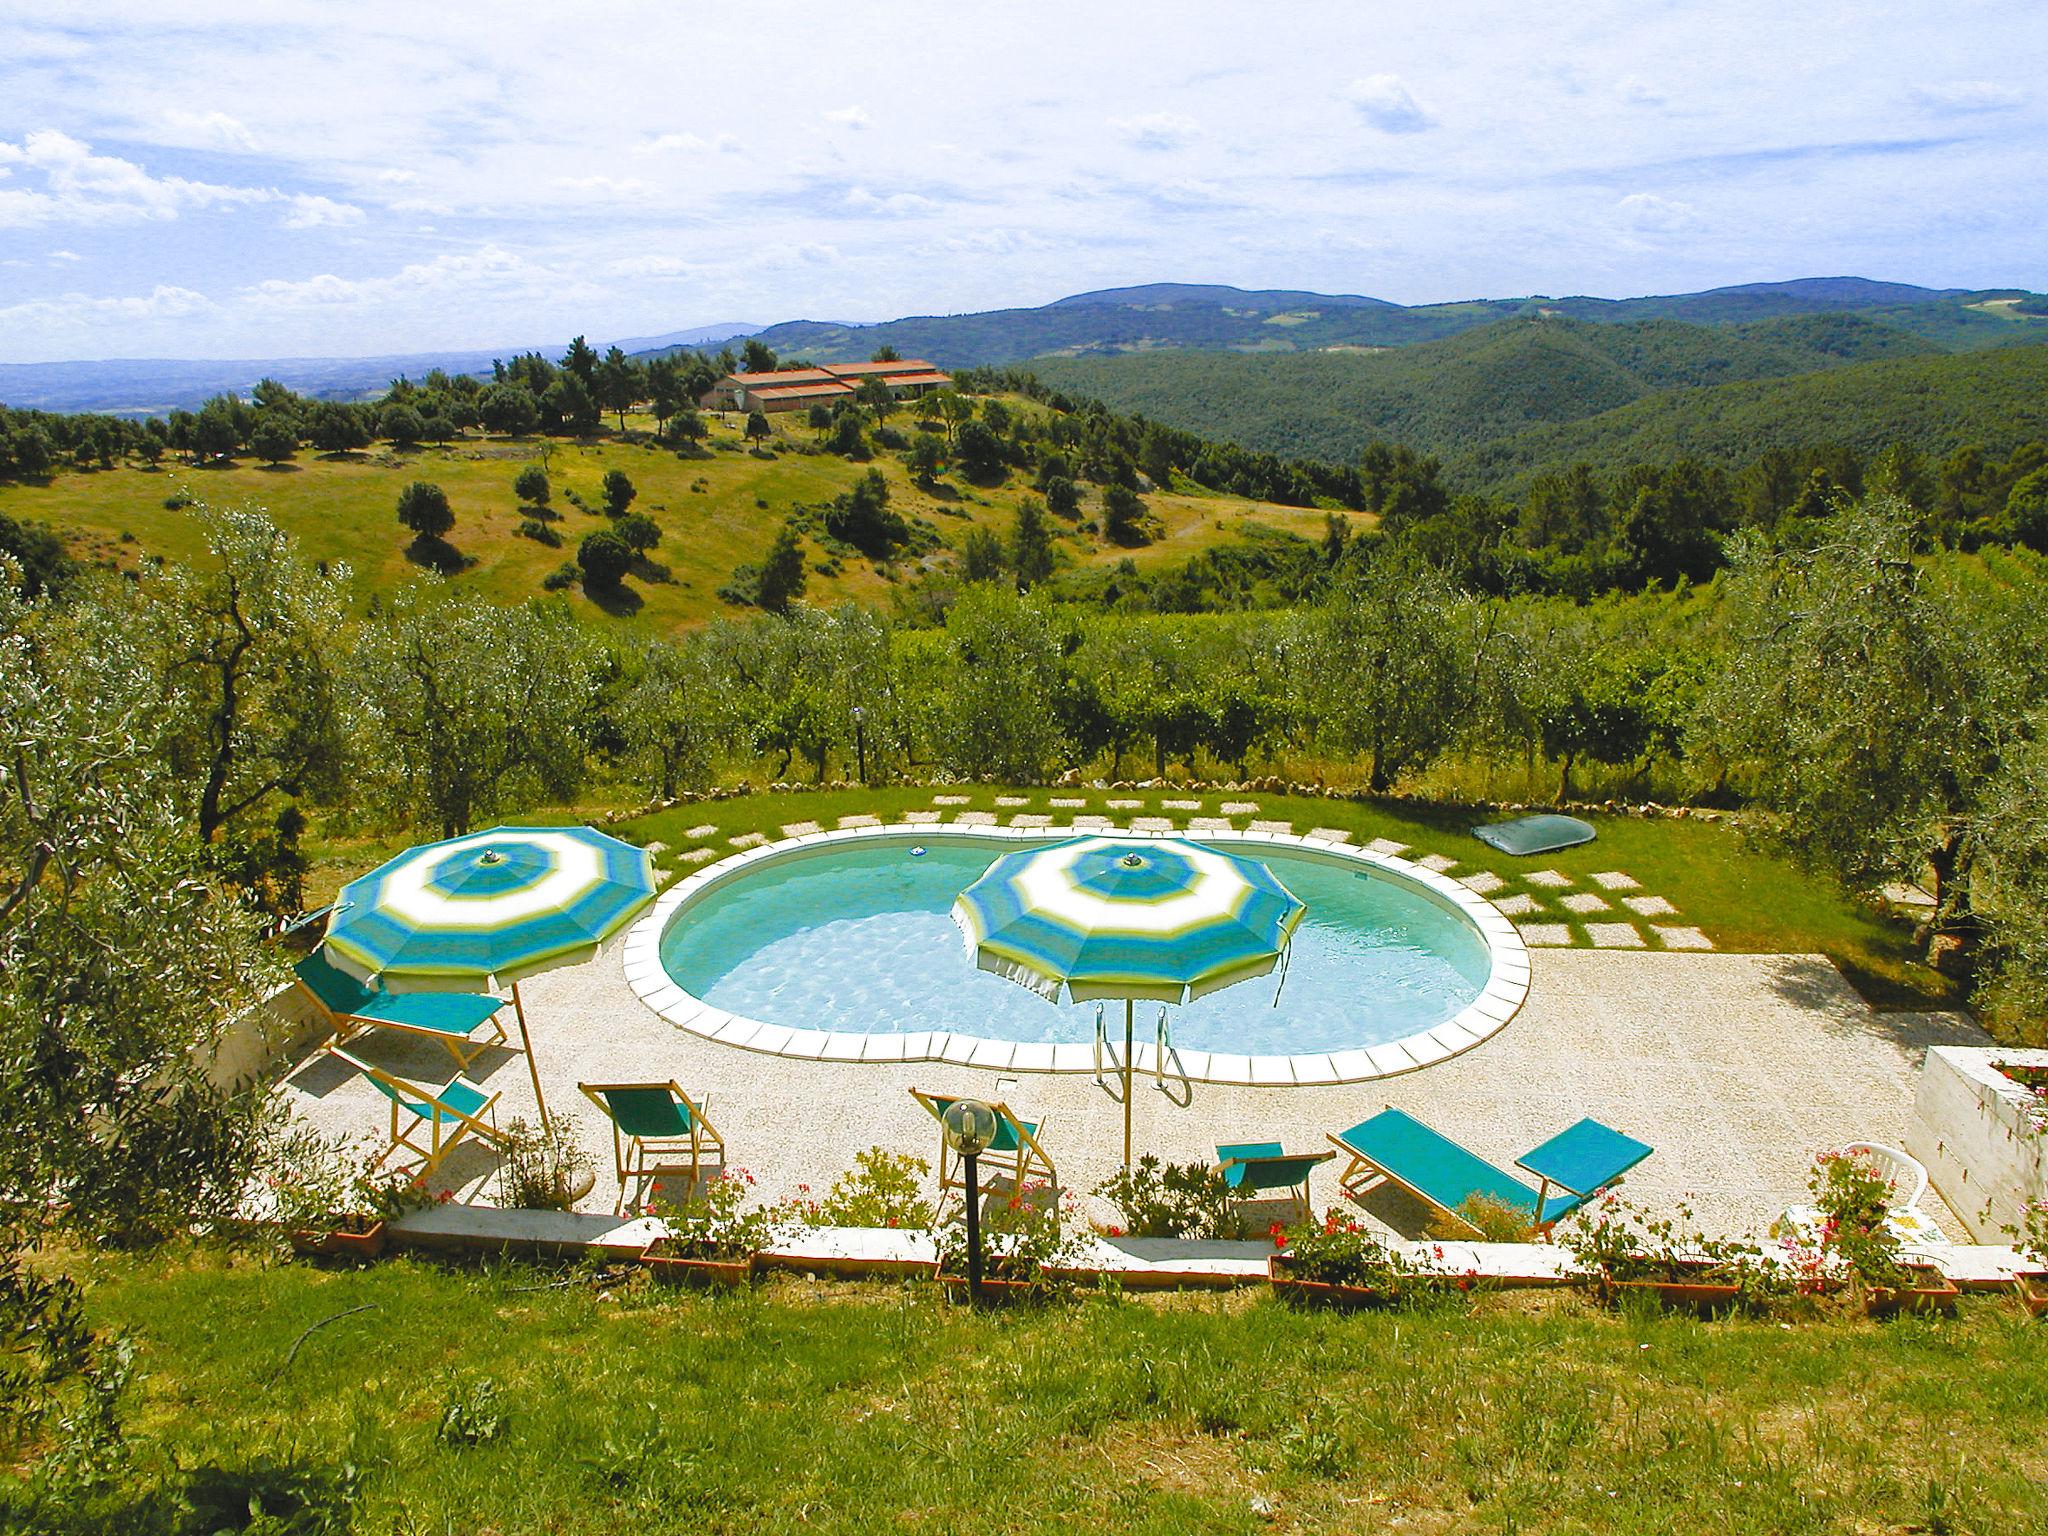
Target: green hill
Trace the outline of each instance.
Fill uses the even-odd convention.
[[[1705,327],[1668,320],[1611,324],[1529,317],[1501,321],[1445,340],[1393,350],[1259,357],[1217,352],[1167,351],[1122,358],[1038,359],[1030,366],[1050,384],[1188,430],[1272,451],[1349,462],[1372,440],[1394,440],[1449,458],[1538,426],[1592,417],[1670,390],[1798,375],[1878,358],[1935,355],[1934,344],[1853,313],[1776,319],[1745,327]]]

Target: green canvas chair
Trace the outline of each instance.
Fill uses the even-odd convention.
[[[1653,1149],[1588,1117],[1518,1159],[1516,1165],[1538,1177],[1538,1187],[1533,1188],[1398,1109],[1389,1109],[1329,1139],[1349,1160],[1338,1182],[1353,1197],[1383,1182],[1392,1182],[1465,1226],[1478,1230],[1460,1208],[1475,1196],[1490,1200],[1521,1214],[1535,1230],[1546,1231],[1651,1154]]]
[[[629,1185],[637,1185],[635,1204],[644,1200],[647,1186],[661,1174],[689,1174],[693,1187],[709,1165],[722,1170],[726,1153],[723,1138],[706,1118],[703,1099],[693,1103],[676,1082],[660,1083],[578,1083],[579,1089],[604,1113],[612,1128],[616,1171],[621,1190],[614,1210],[624,1213]]]
[[[1294,1202],[1304,1222],[1312,1216],[1308,1182],[1315,1167],[1335,1157],[1334,1150],[1303,1154],[1286,1154],[1280,1142],[1220,1144],[1215,1149],[1220,1167],[1234,1200],[1249,1201],[1284,1193]]]
[[[359,1058],[335,1044],[328,1045],[328,1054],[360,1072],[390,1103],[389,1144],[376,1160],[379,1165],[403,1148],[420,1159],[412,1177],[423,1182],[458,1144],[472,1134],[497,1146],[504,1142],[494,1122],[494,1109],[500,1093],[482,1088],[458,1074],[436,1088],[417,1084]],[[424,1130],[428,1138],[424,1144],[415,1139]]]
[[[1018,1190],[1035,1177],[1056,1188],[1058,1179],[1053,1164],[1036,1139],[1047,1121],[1023,1121],[1003,1102],[992,1104],[998,1123],[996,1139],[978,1156],[981,1165],[1010,1176]],[[942,1134],[939,1165],[941,1191],[964,1187],[964,1161],[952,1153]],[[939,1096],[912,1088],[909,1093],[937,1120],[942,1121],[947,1108],[961,1096]]]
[[[347,1038],[365,1026],[434,1040],[448,1050],[460,1072],[465,1071],[487,1048],[510,1043],[499,1017],[505,1001],[487,994],[429,992],[390,994],[372,991],[327,960],[324,949],[317,949],[293,967],[300,987],[326,1015],[338,1041]],[[478,1034],[488,1024],[489,1034]]]

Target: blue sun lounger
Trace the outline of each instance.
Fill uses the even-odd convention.
[[[372,991],[327,960],[324,949],[317,949],[293,967],[299,984],[327,1015],[339,1040],[366,1026],[434,1039],[449,1052],[462,1072],[489,1046],[509,1044],[502,1024],[497,1018],[505,1001],[489,994],[429,992],[393,994]],[[478,1030],[489,1023],[492,1032],[479,1037]]]
[[[1538,1177],[1535,1189],[1398,1109],[1390,1108],[1329,1140],[1351,1159],[1339,1179],[1340,1187],[1354,1196],[1384,1181],[1393,1183],[1467,1226],[1473,1225],[1459,1208],[1475,1196],[1488,1199],[1526,1216],[1532,1228],[1546,1230],[1653,1153],[1651,1147],[1587,1117],[1518,1159],[1517,1166]]]
[[[1331,1151],[1289,1155],[1278,1142],[1217,1145],[1216,1150],[1219,1166],[1234,1200],[1247,1201],[1283,1192],[1296,1204],[1304,1221],[1310,1220],[1309,1179],[1315,1167],[1335,1156]]]

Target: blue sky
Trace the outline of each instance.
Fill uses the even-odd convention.
[[[1405,302],[1537,293],[1621,295],[1845,272],[1939,286],[2048,286],[2048,134],[2037,62],[2048,53],[2048,7],[1970,3],[1527,3],[1061,4],[759,6],[198,3],[167,19],[164,6],[9,1],[0,62],[0,362],[126,356],[257,357],[415,351],[638,335],[722,320],[864,319],[1040,303],[1089,287],[1169,279],[1360,292]]]

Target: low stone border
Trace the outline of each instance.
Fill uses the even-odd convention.
[[[743,850],[674,883],[627,935],[622,957],[625,979],[642,1001],[672,1024],[721,1043],[795,1059],[843,1062],[944,1062],[976,1069],[1040,1073],[1094,1073],[1093,1045],[1015,1042],[946,1031],[862,1034],[772,1024],[727,1013],[686,992],[660,963],[660,938],[687,904],[765,862],[782,861],[832,846],[868,841],[1049,842],[1070,834],[1058,828],[971,827],[898,824],[811,833]],[[1197,840],[1216,846],[1283,847],[1334,863],[1363,864],[1404,881],[1471,922],[1489,947],[1492,970],[1478,998],[1450,1020],[1393,1042],[1336,1052],[1280,1055],[1241,1055],[1172,1048],[1170,1066],[1177,1076],[1208,1084],[1264,1087],[1355,1083],[1403,1075],[1469,1050],[1502,1029],[1525,1003],[1531,978],[1527,949],[1518,931],[1488,901],[1454,880],[1399,857],[1289,833],[1219,831],[1202,833]],[[1137,1045],[1131,1070],[1148,1075],[1158,1069],[1156,1045]],[[1171,834],[1117,832],[1133,839]]]

